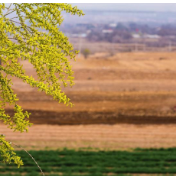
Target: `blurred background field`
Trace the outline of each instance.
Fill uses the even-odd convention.
[[[70,21],[71,17],[64,14],[65,21],[61,29],[68,37],[73,44],[74,48],[81,50],[76,61],[70,61],[74,72],[75,84],[72,88],[68,87],[63,89],[74,105],[72,108],[56,102],[50,97],[32,88],[16,78],[11,78],[14,82],[13,87],[19,98],[19,104],[26,110],[32,113],[30,120],[34,125],[30,128],[28,133],[23,133],[13,132],[4,125],[0,123],[1,133],[6,134],[6,139],[30,151],[30,152],[39,163],[46,175],[62,175],[66,176],[73,175],[97,176],[106,175],[140,175],[144,176],[153,175],[176,175],[176,169],[176,68],[176,22],[175,11],[170,12],[156,11],[149,12],[143,11],[122,11],[118,10],[111,12],[112,8],[109,12],[103,12],[92,10],[87,10],[86,20],[82,20],[84,17]],[[31,159],[27,154],[21,151],[21,148],[15,147],[18,151],[24,161],[25,165],[18,170],[14,165],[10,166],[0,165],[0,175],[5,176],[22,176],[20,175],[32,176],[39,175],[39,171]],[[34,69],[27,61],[23,61],[19,60],[26,70],[26,73],[37,79]],[[9,114],[13,113],[11,106],[9,105],[6,110]],[[147,19],[142,21],[143,16]]]
[[[19,97],[19,103],[26,110],[32,113],[30,120],[35,124],[30,128],[28,133],[15,133],[1,124],[1,131],[5,134],[7,139],[19,145],[28,150],[37,150],[31,152],[43,169],[49,175],[89,175],[144,175],[150,175],[175,174],[176,155],[174,153],[175,149],[169,150],[170,154],[164,151],[160,152],[153,150],[149,155],[145,150],[139,157],[133,150],[138,147],[143,148],[165,148],[176,147],[176,100],[175,61],[176,53],[165,52],[153,53],[138,53],[117,53],[114,58],[108,57],[104,59],[98,59],[92,55],[90,58],[86,59],[82,56],[72,63],[75,74],[75,86],[72,88],[65,88],[65,92],[74,104],[72,108],[58,103],[52,100],[52,98],[34,89],[15,78],[13,86]],[[1,169],[1,174],[7,174],[12,173],[37,175],[39,170],[33,163],[31,166],[32,161],[26,154],[21,156],[28,162],[18,171],[14,166],[6,169]],[[70,150],[74,153],[73,157],[68,154],[69,158],[60,157],[54,153],[50,160],[48,152],[51,150],[58,150],[62,152],[64,148],[67,148],[66,153]],[[29,74],[37,78],[31,66],[25,61],[21,61]],[[86,154],[86,160],[78,150],[83,150]],[[10,106],[6,109],[8,113],[13,113]],[[99,155],[98,151],[104,151],[105,156]],[[125,156],[120,157],[124,150],[126,151]],[[114,151],[111,156],[107,151]],[[42,158],[38,160],[38,155]],[[22,148],[16,148],[18,151]],[[42,155],[39,150],[43,151]],[[77,157],[76,161],[74,157]],[[164,59],[159,58],[164,57]]]

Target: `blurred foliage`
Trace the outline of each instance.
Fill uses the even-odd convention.
[[[0,6],[0,58],[1,62],[0,69],[0,118],[7,126],[15,131],[23,132],[28,130],[28,127],[32,125],[29,121],[29,117],[30,113],[24,111],[17,103],[18,99],[16,94],[12,91],[12,82],[9,76],[20,78],[24,82],[33,87],[37,87],[40,90],[51,96],[60,103],[72,106],[70,100],[61,89],[61,86],[74,85],[73,78],[73,72],[69,63],[69,59],[74,59],[78,51],[74,51],[72,44],[69,43],[68,39],[58,28],[64,20],[60,12],[64,11],[73,15],[77,14],[78,16],[84,15],[82,11],[68,4],[62,3],[19,3],[7,4],[1,3]],[[19,166],[23,164],[22,160],[14,153],[14,150],[10,143],[6,141],[2,134],[0,137],[0,156],[3,162],[9,163],[14,162]],[[28,60],[34,67],[38,77],[37,81],[31,76],[26,75],[24,67],[18,61],[19,57],[22,60]],[[5,113],[5,108],[8,103],[14,107],[14,116],[12,117]],[[10,14],[14,14],[14,16],[10,18]]]
[[[87,59],[90,54],[90,50],[86,48],[82,50],[82,53],[86,59]]]

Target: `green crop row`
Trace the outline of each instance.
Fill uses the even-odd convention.
[[[73,174],[69,173],[63,174],[53,174],[47,173],[44,175],[49,176],[71,176],[69,175],[74,176],[79,176],[81,175],[79,174]],[[23,176],[41,176],[41,174],[34,172],[30,173],[26,173],[28,174],[23,173]],[[104,176],[106,176],[101,173],[95,173],[93,174],[84,174],[80,176]],[[1,176],[22,176],[19,174],[12,174],[14,173],[10,174],[2,174],[0,173]],[[115,176],[132,176],[128,174],[115,174],[117,175],[112,175]],[[174,176],[172,175],[166,175],[169,176]],[[161,176],[163,175],[158,175]]]
[[[42,169],[46,173],[61,173],[65,176],[69,175],[72,176],[77,176],[73,173],[77,173],[78,176],[81,175],[90,176],[88,175],[103,176],[107,175],[110,173],[117,175],[121,174],[138,173],[157,174],[161,174],[176,173],[176,148],[171,148],[169,149],[137,149],[132,152],[124,151],[100,151],[96,152],[92,151],[76,151],[72,150],[52,151],[28,151],[36,160]],[[38,168],[28,154],[23,151],[17,151],[17,154],[22,157],[25,165],[18,169],[15,165],[10,165],[0,164],[0,175],[5,176],[10,176],[11,172],[14,176],[20,176],[24,173],[28,174],[25,176],[37,176],[40,172]]]

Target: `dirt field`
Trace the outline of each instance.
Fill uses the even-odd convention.
[[[100,149],[107,150],[130,150],[137,147],[142,147],[146,148],[155,147],[159,148],[162,147],[176,147],[176,125],[144,125],[122,124],[117,124],[115,125],[66,125],[62,126],[56,125],[33,125],[30,129],[28,133],[14,133],[3,125],[1,125],[1,132],[6,135],[8,140],[20,145],[26,149],[57,149],[61,149],[65,147],[73,149],[79,149],[100,150]],[[17,147],[14,148],[18,149]]]
[[[2,130],[6,135],[9,140],[13,140],[20,144],[31,147],[36,147],[36,145],[42,148],[47,146],[52,148],[63,147],[98,147],[106,149],[115,149],[139,147],[170,147],[175,146],[175,136],[174,132],[176,125],[176,60],[176,53],[119,53],[112,57],[107,58],[103,57],[107,53],[97,53],[85,60],[83,57],[77,59],[77,62],[71,62],[75,75],[75,86],[72,88],[64,88],[65,92],[74,104],[73,108],[67,107],[52,100],[52,98],[32,88],[19,80],[15,78],[13,87],[20,100],[19,103],[25,109],[32,113],[30,120],[37,125],[31,128],[28,137],[14,133],[7,132],[5,126],[0,126]],[[33,67],[25,61],[21,61],[27,71],[27,74],[32,75],[36,78]],[[6,110],[10,114],[14,113],[9,105]],[[30,141],[30,143],[25,142]]]

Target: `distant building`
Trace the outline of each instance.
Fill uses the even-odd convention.
[[[74,38],[79,37],[83,38],[87,37],[87,34],[86,33],[81,33],[83,34],[71,34],[71,37],[76,37]]]
[[[132,37],[135,39],[139,39],[143,38],[148,39],[158,39],[161,37],[158,35],[144,34],[132,34]]]
[[[111,29],[106,29],[102,30],[102,33],[112,33],[114,31]]]
[[[143,38],[154,39],[159,39],[161,37],[158,35],[154,35],[146,34],[142,36]]]
[[[116,23],[113,23],[109,24],[109,27],[115,28],[117,25]]]
[[[135,39],[140,39],[141,37],[141,35],[137,34],[132,34],[132,37]]]

